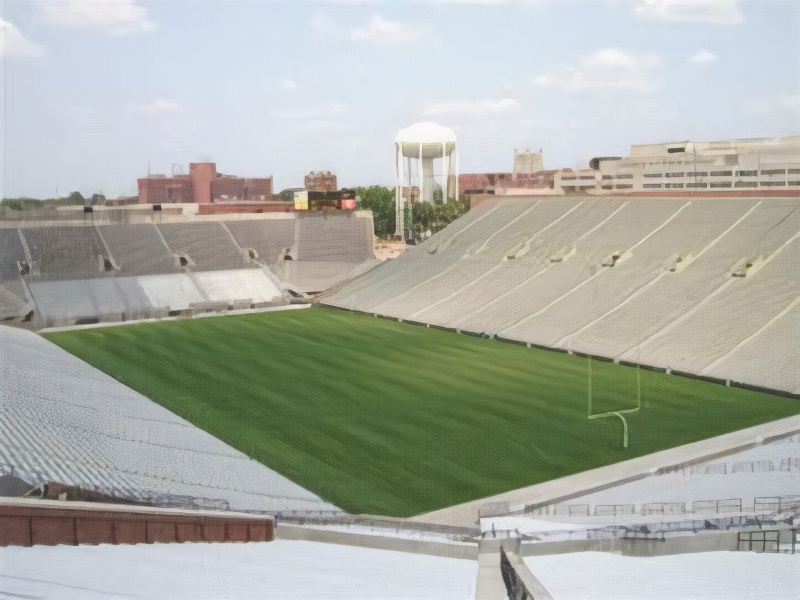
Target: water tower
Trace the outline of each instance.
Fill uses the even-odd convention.
[[[450,129],[429,121],[417,123],[398,132],[395,142],[395,148],[398,183],[396,189],[396,237],[411,238],[407,234],[406,215],[405,206],[415,200],[431,203],[440,197],[442,202],[458,198],[457,184],[456,139],[454,132]]]

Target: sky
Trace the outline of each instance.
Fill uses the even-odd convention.
[[[514,150],[542,150],[545,169],[585,166],[592,156],[626,156],[632,143],[800,135],[800,0],[372,0],[0,0],[0,56],[2,60],[2,196],[6,197],[104,193],[108,197],[136,194],[136,178],[152,173],[188,172],[189,162],[214,161],[220,173],[252,177],[274,176],[274,191],[301,185],[310,170],[332,170],[341,186],[395,185],[394,140],[399,129],[430,119],[455,130],[460,173],[512,171]]]

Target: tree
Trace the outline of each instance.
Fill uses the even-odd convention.
[[[92,195],[91,200],[91,204],[94,206],[101,206],[105,204],[106,199],[105,195],[98,193],[96,193]]]
[[[73,191],[75,192],[71,192],[67,198],[67,203],[71,205],[85,205],[86,201],[82,194],[78,191]]]
[[[377,237],[387,237],[392,236],[395,232],[395,194],[394,190],[383,186],[374,185],[369,187],[359,187],[355,188],[357,202],[356,207],[359,210],[368,210],[372,211],[374,224],[374,232]]]
[[[466,206],[462,201],[451,201],[445,204],[434,204],[423,202],[412,205],[412,236],[417,242],[424,241],[428,236],[428,231],[430,231],[431,235],[439,231],[466,212]]]

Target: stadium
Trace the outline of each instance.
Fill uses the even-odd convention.
[[[225,528],[220,541],[304,540],[303,555],[343,567],[325,554],[340,546],[348,561],[382,557],[377,572],[405,569],[390,553],[416,554],[422,587],[435,580],[445,598],[460,590],[481,599],[516,593],[559,598],[569,578],[555,563],[593,572],[585,553],[609,552],[603,573],[623,573],[637,557],[663,573],[689,557],[718,585],[728,571],[714,566],[720,552],[755,550],[776,556],[759,564],[766,581],[780,581],[796,551],[800,505],[800,382],[797,365],[800,288],[800,200],[795,197],[643,197],[623,195],[508,196],[484,199],[456,221],[395,259],[380,263],[372,251],[372,216],[366,212],[189,217],[184,210],[65,213],[63,221],[2,223],[2,248],[2,409],[0,457],[6,485],[22,485],[29,497],[4,503],[4,545],[212,541],[209,522]],[[115,533],[141,510],[166,526],[146,525],[143,539]],[[70,523],[59,538],[51,517],[35,512],[50,501]],[[64,516],[66,499],[95,516]],[[179,520],[199,513],[207,521],[190,529]],[[85,522],[114,522],[109,530]]]

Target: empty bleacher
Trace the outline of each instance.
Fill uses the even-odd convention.
[[[219,221],[141,222],[137,223],[105,222],[9,227],[0,230],[0,319],[32,319],[34,327],[62,326],[81,323],[163,317],[170,313],[190,313],[258,307],[289,302],[287,288],[303,292],[318,292],[355,277],[377,264],[372,251],[372,221],[369,212],[343,215],[276,215],[265,218]]]
[[[371,220],[359,217],[349,211],[342,214],[310,215],[298,214],[297,260],[311,262],[315,261],[353,263],[359,263],[374,257],[372,238],[373,226]]]
[[[0,437],[3,441],[0,462],[14,467],[15,474],[34,485],[57,482],[132,500],[162,503],[180,496],[210,500],[216,505],[237,509],[270,511],[295,510],[337,510],[336,507],[199,429],[32,332],[0,325]]]
[[[717,242],[706,248],[700,260],[683,252],[684,245],[666,248],[664,254],[680,249],[682,253],[680,264],[676,259],[672,265],[677,271],[668,273],[617,310],[583,330],[573,341],[573,347],[577,350],[596,353],[598,348],[605,348],[610,355],[617,357],[634,347],[633,360],[643,342],[688,313],[723,285],[731,285],[733,266],[753,251],[770,253],[775,250],[777,241],[782,235],[765,237],[761,234],[775,224],[774,206],[756,203],[750,200],[733,199],[723,203],[694,205],[686,217],[698,217],[698,225],[718,220],[730,222],[730,215],[739,215],[730,231],[719,239],[708,237]]]
[[[37,324],[41,327],[70,325],[83,322],[152,318],[166,315],[169,307],[165,305],[153,305],[135,277],[112,277],[106,278],[60,281],[34,281],[29,285],[36,304]]]
[[[222,302],[240,305],[245,308],[252,304],[261,304],[279,301],[282,297],[282,293],[275,283],[260,269],[237,269],[239,270],[199,272],[195,274],[193,278],[195,282],[211,302]]]
[[[161,224],[157,226],[172,254],[185,259],[189,268],[196,271],[210,271],[245,268],[252,265],[244,259],[240,250],[230,235],[219,222],[202,222],[200,223],[175,223]]]
[[[20,274],[20,265],[24,265],[27,261],[23,246],[20,237],[18,229],[0,229],[0,319],[12,319],[24,317],[34,308],[29,298]]]
[[[32,260],[32,274],[37,280],[52,281],[88,278],[102,276],[106,270],[105,261],[107,254],[93,226],[55,226],[53,227],[26,227],[21,229]]]
[[[180,267],[177,261],[163,241],[155,225],[151,224],[99,225],[97,230],[109,249],[120,275],[141,275],[180,272]]]
[[[800,200],[793,198],[545,198],[497,198],[484,202],[419,247],[349,283],[322,301],[328,304],[410,320],[693,373],[700,373],[787,391],[800,392],[800,373],[796,368],[800,314],[800,277],[796,276],[800,253]]]
[[[19,233],[18,229],[14,228],[12,229],[0,229],[0,282],[4,282],[10,279],[16,279],[20,273],[18,266],[18,262],[26,261],[26,257]]]
[[[274,267],[283,261],[287,248],[292,254],[295,250],[295,234],[296,220],[292,218],[275,218],[267,219],[232,221],[226,221],[225,225],[234,237],[241,248],[248,252],[254,250],[254,259],[270,267]]]

